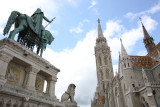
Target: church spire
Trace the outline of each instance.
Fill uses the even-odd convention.
[[[98,17],[98,37],[103,37],[103,35],[100,23],[100,19]]]
[[[143,32],[144,36],[144,39],[150,38],[150,36],[147,31],[142,22],[142,20],[143,19],[139,18],[142,25]]]
[[[142,25],[144,37],[143,41],[144,39],[144,43],[148,53],[148,55],[152,55],[151,54],[155,46],[155,44],[153,38],[149,35],[142,22],[141,17],[140,20]]]
[[[124,47],[122,41],[122,39],[120,39],[121,43],[121,58],[123,58],[127,56],[128,56],[128,55],[125,48]]]

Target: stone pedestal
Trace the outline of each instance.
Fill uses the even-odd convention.
[[[7,53],[6,53],[2,51],[0,51],[0,84],[3,85],[7,82],[7,79],[5,77],[8,65],[8,63],[12,60],[13,56],[8,54],[7,56]]]
[[[0,40],[0,107],[5,107],[6,105],[12,107],[22,107],[20,106],[27,107],[65,107],[65,105],[58,100],[55,95],[55,84],[57,79],[57,75],[60,70],[54,66],[52,65],[47,61],[31,51],[26,48],[15,41],[7,38]],[[47,93],[43,93],[44,81],[49,81],[48,84],[49,85]]]

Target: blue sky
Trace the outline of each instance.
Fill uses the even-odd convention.
[[[145,55],[146,51],[145,47],[143,43],[143,34],[139,19],[140,16],[146,28],[149,33],[154,39],[156,44],[160,41],[160,36],[159,38],[160,30],[160,1],[158,0],[99,0],[13,0],[3,0],[0,5],[0,15],[1,13],[0,22],[0,39],[4,38],[3,34],[2,36],[3,29],[9,16],[11,11],[16,10],[22,13],[26,14],[30,16],[37,8],[41,8],[45,15],[49,19],[56,18],[47,28],[53,35],[55,39],[52,44],[48,46],[48,47],[44,53],[43,57],[61,70],[61,71],[58,75],[58,80],[56,84],[56,94],[59,99],[70,83],[75,83],[77,87],[76,88],[76,93],[75,98],[78,104],[82,107],[90,107],[90,101],[94,94],[96,87],[97,82],[96,77],[96,71],[94,51],[95,42],[97,37],[97,32],[98,26],[97,19],[100,18],[101,22],[101,26],[105,36],[111,49],[113,66],[115,72],[118,64],[118,53],[120,50],[120,43],[119,39],[122,38],[123,43],[129,55]],[[45,26],[48,23],[44,21],[43,25]]]

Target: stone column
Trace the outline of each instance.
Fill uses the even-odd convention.
[[[55,94],[55,84],[57,80],[56,78],[52,77],[51,77],[47,80],[48,82],[48,86],[49,84],[48,89],[49,90],[47,90],[49,95],[52,97],[56,97]]]
[[[4,53],[0,53],[0,84],[2,84],[2,85],[6,83],[7,81],[7,79],[5,77],[7,72],[7,68],[10,61],[12,60],[13,56],[8,55]]]
[[[26,88],[29,90],[35,91],[35,87],[36,77],[37,74],[40,70],[38,68],[31,66],[25,69],[27,70],[25,71],[29,72],[27,81]]]

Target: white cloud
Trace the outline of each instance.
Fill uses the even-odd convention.
[[[107,22],[106,25],[106,30],[104,30],[104,34],[107,38],[111,38],[110,37],[115,35],[115,32],[116,34],[118,33],[118,35],[117,35],[116,36],[116,37],[121,35],[119,35],[120,34],[122,34],[120,33],[124,31],[124,28],[121,24],[120,26],[120,21],[118,20],[115,21],[111,20]]]
[[[78,26],[74,28],[72,28],[68,31],[71,33],[75,33],[78,34],[83,32],[82,28],[80,27],[82,26]]]
[[[76,91],[75,98],[79,105],[90,105],[90,99],[93,97],[96,86],[96,69],[94,51],[95,41],[97,33],[96,30],[92,30],[86,34],[86,36],[83,40],[79,41],[75,47],[75,48],[68,50],[70,49],[65,49],[64,51],[60,52],[55,52],[52,50],[47,48],[46,51],[44,51],[43,57],[46,59],[61,70],[59,74],[58,75],[58,80],[56,84],[56,94],[59,99],[60,99],[61,96],[67,88],[70,83],[74,83],[77,87],[76,86]],[[86,89],[87,87],[87,91]]]
[[[92,1],[90,6],[88,7],[90,8],[94,7],[96,5],[96,1]]]
[[[144,15],[157,13],[158,12],[160,11],[160,0],[159,2],[148,10],[139,12],[137,13],[128,12],[125,16],[127,18],[129,18],[133,20],[134,19],[138,17],[140,17]]]
[[[159,11],[160,11],[160,0],[157,4],[147,11],[149,13],[153,14]]]
[[[75,7],[77,7],[79,4],[81,0],[67,0],[68,3]]]
[[[139,51],[137,54],[137,55],[142,56],[143,56],[147,55],[147,51],[145,50],[141,50],[143,51]]]
[[[91,21],[87,19],[82,20],[84,21],[79,22],[78,26],[77,27],[73,27],[70,29],[69,30],[70,33],[74,33],[78,34],[83,32],[83,29],[82,28],[84,24],[82,23],[89,23]]]

